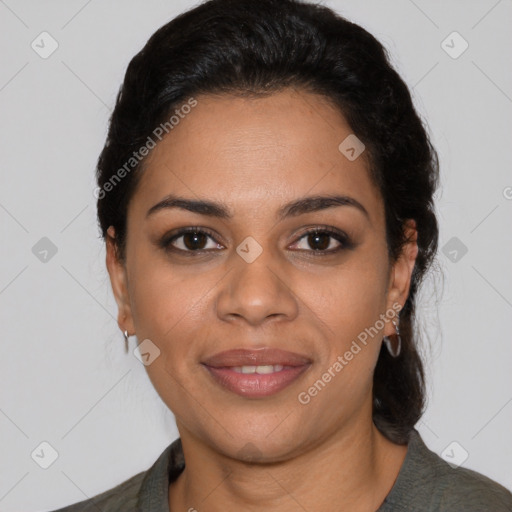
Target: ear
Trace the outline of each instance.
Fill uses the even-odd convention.
[[[401,254],[391,268],[386,311],[390,310],[397,311],[397,305],[398,303],[401,311],[408,297],[413,270],[418,253],[417,238],[417,231],[416,222],[412,219],[408,219],[404,225],[404,229],[407,241],[404,246]],[[384,335],[389,336],[397,332],[391,322],[387,322],[384,331]]]
[[[119,258],[115,238],[115,230],[113,226],[110,226],[107,231],[106,244],[106,263],[114,296],[118,306],[118,325],[122,331],[127,330],[129,335],[133,335],[135,332],[129,297],[127,275],[124,263]]]

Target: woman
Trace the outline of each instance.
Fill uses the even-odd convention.
[[[156,390],[175,416],[180,437],[165,450],[152,467],[108,491],[60,511],[215,511],[219,510],[330,511],[441,511],[512,510],[512,493],[477,472],[451,467],[426,447],[415,428],[424,408],[424,378],[413,325],[416,293],[437,251],[438,227],[432,198],[438,182],[437,158],[403,81],[389,64],[382,45],[364,29],[341,18],[327,8],[291,0],[209,0],[161,27],[130,63],[110,122],[109,134],[98,163],[98,217],[107,250],[107,265],[118,308],[118,323],[126,338],[138,336],[140,357]]]

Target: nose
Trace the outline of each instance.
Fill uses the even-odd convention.
[[[258,326],[270,321],[280,319],[284,321],[294,320],[298,313],[298,300],[293,291],[293,286],[289,275],[271,254],[271,251],[264,250],[255,261],[247,262],[236,253],[233,254],[232,269],[223,281],[216,301],[218,317],[225,321],[243,321],[252,326]]]

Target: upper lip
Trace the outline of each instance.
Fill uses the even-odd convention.
[[[205,360],[203,364],[212,367],[229,367],[250,366],[271,365],[294,366],[302,366],[311,363],[311,359],[299,354],[275,348],[263,348],[251,350],[249,349],[238,348],[217,353]]]

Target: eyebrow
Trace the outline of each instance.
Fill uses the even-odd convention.
[[[312,196],[298,199],[286,204],[279,209],[276,216],[277,220],[282,220],[289,217],[295,217],[304,214],[323,210],[334,207],[345,206],[354,207],[365,215],[369,221],[369,214],[365,207],[358,201],[350,196],[340,195],[328,195],[326,196]],[[223,203],[206,200],[193,200],[170,194],[149,209],[146,215],[146,219],[160,210],[176,208],[211,217],[229,220],[233,217],[228,207]]]

